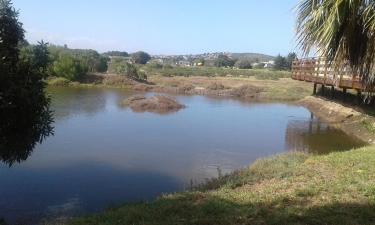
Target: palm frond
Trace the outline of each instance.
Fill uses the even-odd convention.
[[[375,59],[375,0],[302,0],[297,7],[298,18],[297,19],[297,34],[298,42],[302,50],[305,54],[309,54],[312,48],[316,48],[319,53],[335,64],[337,68],[341,65],[348,63],[352,68],[354,72],[360,76],[367,90],[373,87],[375,83],[374,73]]]

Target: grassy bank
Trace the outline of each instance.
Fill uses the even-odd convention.
[[[292,153],[259,160],[249,167],[220,179],[208,183],[205,188],[199,191],[194,191],[165,195],[152,202],[126,205],[122,207],[108,210],[98,215],[76,219],[70,223],[75,225],[94,224],[141,224],[145,225],[184,224],[220,225],[229,224],[375,224],[375,147],[367,147],[361,149],[331,154],[323,156],[313,156],[300,153]]]
[[[157,75],[150,76],[149,81],[163,87],[169,87],[182,88],[191,86],[197,88],[204,90],[208,90],[212,89],[212,86],[218,86],[218,84],[226,89],[234,89],[246,85],[253,86],[261,89],[258,100],[283,101],[292,101],[301,99],[312,94],[312,87],[310,83],[296,81],[289,78],[281,78],[277,80],[265,79],[267,80],[260,80],[254,77],[205,77],[201,76],[183,77],[179,76],[173,77],[168,77]]]

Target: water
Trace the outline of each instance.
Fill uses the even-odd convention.
[[[123,203],[150,199],[162,193],[188,189],[191,183],[199,183],[208,178],[218,176],[218,170],[226,173],[245,166],[259,158],[287,151],[299,150],[321,154],[331,151],[344,151],[364,144],[319,121],[305,108],[286,104],[244,103],[236,100],[207,98],[200,96],[176,96],[177,100],[188,107],[180,111],[166,115],[160,115],[148,113],[134,113],[130,109],[119,107],[119,101],[133,94],[122,90],[98,89],[61,88],[49,90],[53,97],[53,108],[55,112],[55,135],[49,138],[42,144],[37,146],[31,156],[25,161],[10,168],[4,164],[0,164],[0,217],[11,223],[34,224],[42,218],[51,218],[80,215],[101,210],[106,207]]]

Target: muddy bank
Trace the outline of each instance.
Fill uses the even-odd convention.
[[[185,107],[185,106],[179,103],[174,99],[173,98],[161,95],[154,95],[156,96],[149,97],[147,98],[143,96],[134,96],[124,100],[122,103],[123,106],[130,107],[133,111],[138,112],[151,112],[161,114],[166,114],[170,113],[175,112]]]
[[[309,96],[297,102],[299,104],[307,108],[323,121],[329,123],[334,126],[342,130],[349,135],[354,136],[365,142],[367,142],[371,144],[375,144],[375,128],[374,131],[372,127],[375,127],[375,118],[364,113],[359,110],[349,107],[343,105],[329,100],[317,97]]]

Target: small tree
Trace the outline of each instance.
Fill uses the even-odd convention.
[[[242,60],[238,60],[235,64],[235,68],[236,67],[240,69],[251,69],[252,67],[251,62],[249,60],[243,59]]]
[[[287,69],[287,63],[286,58],[282,56],[279,54],[274,60],[275,63],[274,68],[274,69],[279,70],[283,70]]]
[[[297,57],[296,53],[292,52],[291,53],[290,52],[286,58],[286,62],[287,68],[289,70],[291,70],[293,61],[296,59],[297,59]]]
[[[134,63],[139,64],[146,64],[150,59],[151,61],[151,56],[147,53],[142,51],[138,51],[138,52],[132,54],[131,56]]]
[[[217,59],[215,60],[214,65],[217,67],[233,67],[235,63],[235,60],[234,60],[230,58],[226,55],[219,55]]]
[[[132,79],[141,81],[145,81],[147,80],[147,76],[145,72],[144,71],[140,71],[134,64],[126,63],[128,62],[124,62],[117,65],[116,65],[115,69],[115,73],[117,74],[126,76]]]

